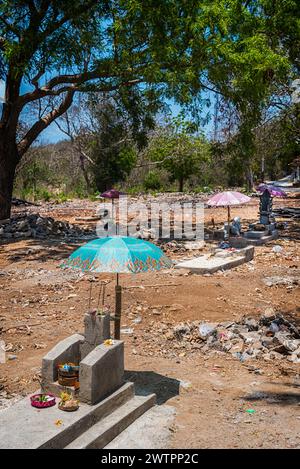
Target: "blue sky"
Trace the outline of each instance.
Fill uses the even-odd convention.
[[[42,144],[55,143],[59,141],[64,140],[67,138],[65,134],[61,132],[57,126],[54,122],[46,129],[42,132],[39,138],[39,143]],[[209,137],[212,131],[212,121],[210,120],[203,128],[205,134]],[[177,115],[180,111],[180,107],[178,105],[170,103],[170,108],[173,115]],[[4,96],[4,82],[0,79],[0,104],[3,100]],[[30,90],[30,86],[22,86],[22,92],[26,92]],[[213,96],[208,96],[212,101],[213,103]],[[207,109],[211,111],[212,113],[212,109]]]
[[[64,134],[60,131],[55,123],[52,123],[41,135],[39,141],[44,144],[49,143],[55,143],[61,140],[66,139],[66,135]],[[0,80],[0,105],[4,98],[4,92],[5,88],[3,80]],[[28,87],[22,87],[22,92],[24,92],[28,91]]]

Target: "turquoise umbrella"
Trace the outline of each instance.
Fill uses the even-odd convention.
[[[162,250],[152,243],[143,240],[130,237],[115,236],[113,237],[99,238],[88,243],[78,249],[64,262],[62,266],[80,269],[84,272],[92,272],[96,273],[103,272],[117,273],[116,296],[115,325],[115,339],[120,339],[121,303],[121,287],[119,284],[119,273],[137,273],[149,271],[150,270],[155,271],[172,267],[172,261],[164,254]]]

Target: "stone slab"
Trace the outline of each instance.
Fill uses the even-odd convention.
[[[84,321],[85,331],[84,335],[85,337],[85,341],[91,345],[96,346],[105,340],[110,338],[110,317],[107,315],[103,316],[93,315],[87,313],[84,317]]]
[[[213,273],[219,270],[225,270],[230,269],[237,266],[249,261],[253,258],[254,252],[254,248],[250,246],[244,249],[238,250],[230,256],[223,257],[218,255],[210,257],[206,255],[195,258],[182,262],[178,263],[174,268],[183,268],[188,270],[194,273],[202,274],[209,273]]]
[[[269,230],[260,231],[250,230],[243,233],[243,236],[248,239],[258,239],[263,238],[263,237],[268,235],[269,234]]]
[[[155,449],[170,448],[173,434],[173,428],[176,412],[175,408],[169,405],[156,405],[146,412],[106,446],[104,449],[134,449]]]
[[[231,246],[239,249],[239,248],[243,248],[249,246],[260,246],[264,245],[273,240],[278,238],[278,231],[274,230],[271,235],[265,236],[261,238],[257,239],[251,239],[243,237],[230,238],[230,244]]]

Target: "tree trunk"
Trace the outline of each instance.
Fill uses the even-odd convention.
[[[17,150],[14,150],[0,143],[0,220],[10,218],[11,212],[11,206],[13,189],[15,173],[17,164],[18,157]]]
[[[253,191],[254,185],[253,172],[251,167],[249,163],[248,163],[246,167],[246,182],[248,191]]]
[[[182,177],[180,177],[179,182],[179,192],[183,192],[184,186],[184,178]]]
[[[87,192],[90,193],[91,189],[91,186],[89,178],[88,173],[85,166],[85,159],[83,155],[81,153],[79,157],[80,159],[80,166],[85,180]]]

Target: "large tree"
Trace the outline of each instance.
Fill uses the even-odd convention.
[[[0,5],[0,77],[5,83],[5,93],[0,123],[0,219],[10,217],[11,199],[16,168],[22,157],[44,129],[70,108],[76,92],[99,90],[103,93],[140,86],[140,91],[152,99],[175,97],[181,104],[186,102],[203,87],[207,85],[207,69],[220,61],[226,63],[227,52],[231,53],[231,46],[237,48],[244,34],[251,36],[251,28],[262,28],[265,24],[260,24],[260,11],[252,7],[262,2],[231,0],[21,0],[17,1],[1,0]],[[244,42],[239,52],[244,58],[243,66],[251,70],[252,60],[257,66],[257,53],[261,58],[259,69],[263,75],[270,63],[260,53],[261,41],[249,41],[245,52]],[[39,111],[35,121],[30,113],[26,115],[29,128],[24,132],[19,131],[21,121],[32,102],[39,102]],[[246,21],[245,31],[234,29]],[[48,102],[49,97],[54,101],[55,105],[51,107]],[[218,72],[210,76],[219,80]],[[270,61],[278,60],[274,54]],[[277,24],[271,25],[274,29],[279,28]],[[262,29],[261,36],[266,35]]]
[[[173,87],[184,83],[188,57],[189,43],[192,33],[189,23],[193,24],[196,15],[195,2],[185,2],[166,0],[144,2],[140,1],[94,0],[33,0],[13,2],[7,0],[0,3],[0,77],[5,83],[5,93],[0,125],[0,219],[9,217],[14,177],[17,164],[42,131],[70,107],[76,92],[94,90],[104,92],[144,84],[144,93],[157,93],[154,84],[169,82]],[[45,101],[44,109],[25,134],[18,137],[18,127],[28,104],[41,100]],[[55,97],[55,106],[50,109],[45,100],[49,97]]]

